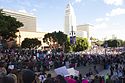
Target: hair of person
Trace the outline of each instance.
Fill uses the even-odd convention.
[[[32,83],[35,79],[35,73],[32,71],[28,69],[24,69],[23,71],[22,69],[22,77],[23,83]]]
[[[8,76],[2,77],[2,81],[1,79],[2,82],[0,82],[1,83],[15,83],[15,81],[12,77]]]
[[[63,76],[59,75],[58,74],[56,78],[61,82],[59,83],[67,83]]]
[[[49,74],[48,73],[47,78],[51,78],[51,74]]]

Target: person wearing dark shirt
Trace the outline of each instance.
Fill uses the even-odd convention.
[[[23,71],[22,69],[22,79],[23,83],[33,83],[31,82],[35,81],[35,73],[32,71],[28,69],[24,69]]]

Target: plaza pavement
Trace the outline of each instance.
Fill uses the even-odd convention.
[[[89,71],[91,67],[92,71],[94,71],[94,65],[92,63],[91,65],[83,66],[82,66],[75,68],[75,69],[79,71],[82,75],[83,76],[87,74]],[[99,64],[97,65],[96,66],[99,73],[99,75],[103,76],[104,75],[108,73],[110,71],[108,70],[104,70],[103,66]],[[52,70],[45,72],[48,74],[49,72],[52,76],[53,77],[57,76],[56,75],[55,71],[52,69]]]

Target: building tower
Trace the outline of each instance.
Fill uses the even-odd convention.
[[[68,35],[69,37],[71,35],[72,29],[73,27],[73,31],[76,32],[77,28],[76,30],[76,18],[73,7],[72,6],[70,2],[69,2],[66,7],[65,12],[65,16],[64,29],[64,33]]]

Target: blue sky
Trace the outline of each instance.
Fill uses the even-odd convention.
[[[100,39],[107,37],[111,37],[114,34],[119,38],[125,39],[125,34],[124,36],[125,30],[125,0],[70,0],[73,6],[75,13],[77,21],[77,25],[82,24],[86,24],[86,23],[90,24],[94,26],[93,31],[93,36]],[[4,8],[22,12],[34,14],[37,18],[37,31],[46,32],[59,31],[59,30],[63,31],[64,21],[65,9],[68,2],[68,0],[0,0],[0,8]]]

